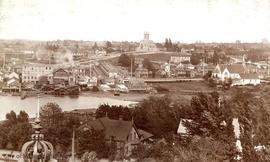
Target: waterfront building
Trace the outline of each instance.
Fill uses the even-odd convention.
[[[53,84],[57,84],[68,85],[68,84],[70,85],[74,85],[75,83],[76,78],[75,77],[71,72],[62,68],[60,68],[56,70],[53,73]]]
[[[111,64],[107,62],[103,62],[105,61],[101,62],[100,61],[99,67],[100,69],[106,77],[113,78],[117,78],[119,74],[118,70],[119,71],[116,67]]]
[[[54,69],[52,65],[46,64],[27,64],[22,67],[22,82],[25,83],[34,83],[34,84],[38,83],[39,80],[41,76],[46,76],[50,84],[53,80],[53,69]]]

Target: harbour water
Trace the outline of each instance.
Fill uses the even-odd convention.
[[[127,106],[131,104],[135,104],[137,102],[119,100],[115,99],[99,97],[87,96],[70,97],[68,96],[61,97],[49,96],[41,96],[39,100],[40,106],[44,106],[46,103],[51,102],[57,103],[62,109],[63,111],[67,111],[77,109],[81,109],[96,108],[100,105],[103,104],[116,105],[120,105]],[[29,115],[31,117],[35,117],[35,116],[37,109],[37,97],[29,97],[22,100],[21,100],[20,96],[0,96],[0,120],[4,120],[5,119],[5,115],[12,110],[16,112],[17,113],[21,110],[22,110],[26,111]]]

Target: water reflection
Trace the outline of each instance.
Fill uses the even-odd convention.
[[[102,104],[116,105],[120,105],[127,106],[131,104],[135,104],[137,102],[126,101],[113,99],[109,98],[105,98],[89,96],[70,97],[70,96],[57,97],[53,96],[42,96],[40,99],[40,106],[42,106],[49,102],[54,102],[58,104],[63,110],[64,111],[76,109],[81,108],[79,109],[96,108]],[[23,100],[18,96],[0,96],[0,120],[1,120],[5,119],[5,115],[12,110],[16,112],[17,113],[21,110],[22,110],[26,111],[29,115],[30,117],[34,117],[36,113],[37,105],[37,97],[30,97]]]

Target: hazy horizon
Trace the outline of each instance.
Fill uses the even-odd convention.
[[[243,42],[260,42],[264,38],[270,40],[270,0],[171,0],[90,0],[48,0],[44,1],[38,0],[30,0],[26,1],[16,0],[0,0],[0,39],[19,39],[49,41],[54,40],[73,40],[96,41],[129,41],[138,42],[143,39],[143,32],[150,32],[150,39],[156,42],[164,42],[165,38],[171,38],[172,42],[189,43],[200,41],[208,43],[214,42],[219,43],[233,43],[237,40]]]

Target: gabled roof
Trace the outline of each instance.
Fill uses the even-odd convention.
[[[153,137],[153,134],[150,133],[140,129],[138,129],[138,131],[141,137],[141,140],[143,140]]]
[[[8,86],[12,84],[12,83],[19,84],[19,80],[15,78],[11,78],[13,79],[9,79],[7,82],[7,84]]]
[[[241,64],[232,64],[228,66],[227,65],[227,69],[228,69],[230,73],[235,73],[242,74],[246,72],[246,68]]]
[[[103,130],[105,134],[105,138],[107,139],[111,139],[111,137],[114,137],[114,140],[122,141],[126,141],[130,132],[133,127],[133,123],[130,121],[116,120],[110,119],[107,117],[103,117],[89,122],[85,125],[96,130]]]
[[[259,78],[258,74],[241,74],[240,77],[241,75],[241,79],[259,79]]]
[[[11,72],[13,73],[8,74],[6,77],[10,79],[14,78],[19,79],[19,75],[15,72]]]
[[[68,71],[62,68],[58,68],[54,70],[53,73],[60,71],[68,72]]]
[[[96,130],[103,130],[105,135],[105,138],[108,139],[114,138],[114,140],[121,141],[127,141],[130,131],[131,131],[133,127],[141,139],[139,140],[144,140],[149,138],[153,136],[152,134],[142,130],[136,128],[132,121],[114,120],[107,117],[103,117],[89,122],[85,124],[82,128],[92,128]]]
[[[218,73],[217,69],[219,66],[221,73],[226,69],[229,69],[227,70],[231,73],[235,73],[242,74],[246,73],[247,69],[246,71],[246,67],[241,64],[232,64],[228,65],[224,64],[221,64],[217,65],[214,72],[217,73]]]
[[[59,69],[55,69],[53,72],[54,75],[57,71],[58,72],[61,71],[67,73],[69,75],[71,75],[71,72],[63,68],[57,68]]]

